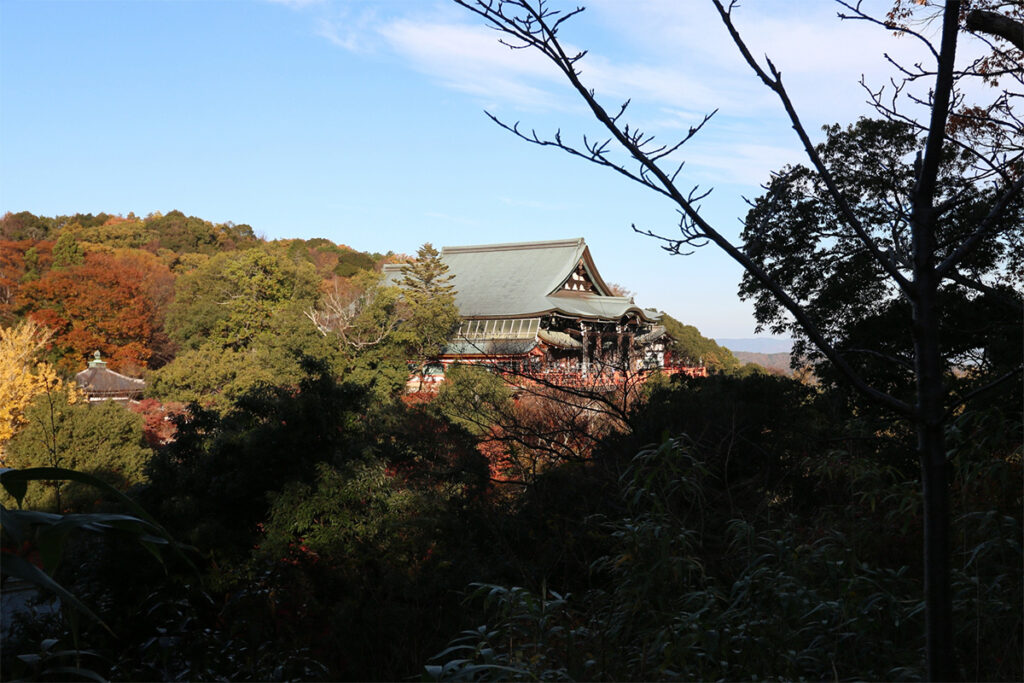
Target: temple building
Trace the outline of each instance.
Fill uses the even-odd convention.
[[[453,247],[443,247],[440,258],[454,277],[455,299],[462,321],[440,356],[441,366],[433,368],[438,380],[443,373],[443,366],[453,362],[479,362],[518,373],[582,378],[631,374],[658,369],[704,375],[704,368],[673,368],[670,349],[671,338],[659,323],[662,313],[636,305],[630,297],[617,296],[603,280],[582,238],[566,240]],[[401,279],[402,264],[391,264],[384,267],[385,274],[393,283]]]
[[[77,383],[90,402],[109,400],[125,403],[138,399],[144,391],[146,386],[144,380],[129,377],[108,369],[98,350],[94,353],[94,359],[88,362],[88,367],[76,374],[75,378]]]

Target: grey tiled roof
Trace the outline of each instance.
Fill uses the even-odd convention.
[[[631,311],[652,322],[661,318],[659,311],[637,307],[629,298],[612,296],[593,263],[584,240],[579,238],[567,240],[452,247],[442,248],[441,257],[455,278],[450,282],[456,289],[456,303],[463,318],[522,317],[559,313],[573,317],[608,320],[616,320]],[[581,262],[594,286],[593,293],[559,291]],[[384,272],[389,281],[396,283],[401,279],[401,264],[385,265]]]
[[[97,396],[120,395],[130,395],[135,396],[141,394],[145,387],[145,382],[140,379],[131,378],[103,367],[91,367],[76,374],[76,381],[87,394]]]

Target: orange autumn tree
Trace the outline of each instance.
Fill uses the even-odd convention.
[[[50,329],[53,334],[48,346],[51,356],[62,370],[72,373],[83,368],[88,355],[97,349],[108,358],[112,368],[132,370],[147,367],[160,333],[161,302],[153,298],[160,287],[153,285],[170,276],[163,264],[93,252],[86,254],[84,263],[50,269],[37,280],[26,283],[19,294],[20,310],[38,323]]]
[[[0,239],[0,325],[14,325],[21,317],[17,315],[18,301],[23,284],[38,278],[41,273],[49,269],[52,263],[52,241],[38,241],[28,240],[12,241]],[[0,218],[0,228],[3,222]]]
[[[138,249],[121,248],[113,250],[113,257],[130,269],[137,270],[140,274],[145,295],[153,305],[153,317],[152,322],[153,332],[149,346],[151,353],[147,363],[147,367],[154,368],[161,367],[173,359],[176,346],[169,338],[164,329],[164,325],[167,311],[175,296],[175,284],[177,277],[159,257],[148,251]]]

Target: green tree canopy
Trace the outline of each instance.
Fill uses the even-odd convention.
[[[219,250],[233,250],[256,246],[257,240],[251,227],[244,224],[237,225],[233,223],[215,224],[193,216],[187,216],[176,209],[164,214],[155,214],[148,217],[144,221],[146,229],[154,232],[161,247],[170,249],[178,253],[195,252],[211,254]]]
[[[166,327],[170,338],[186,349],[196,349],[208,340],[213,340],[227,348],[240,349],[248,347],[260,333],[269,330],[273,319],[289,308],[302,310],[312,305],[318,297],[319,277],[309,263],[295,263],[280,255],[260,248],[246,250],[220,253],[177,280],[175,300],[168,312]]]
[[[35,398],[26,411],[27,423],[10,442],[5,452],[6,466],[17,468],[38,467],[62,467],[90,473],[119,488],[125,488],[146,481],[145,469],[153,453],[145,444],[141,416],[112,401],[90,404],[79,397],[74,399],[66,390],[43,392]],[[81,485],[71,484],[64,488],[44,484],[30,487],[24,503],[26,507],[51,511],[57,508],[81,510],[91,507],[93,492]],[[5,494],[1,494],[5,504],[14,504]]]
[[[85,255],[74,234],[70,232],[62,232],[55,244],[52,251],[53,259],[53,267],[56,268],[83,264]]]
[[[743,237],[747,255],[793,294],[828,340],[864,376],[889,393],[911,400],[914,385],[911,304],[893,285],[880,261],[871,254],[848,226],[817,172],[798,164],[774,174],[765,194],[756,200],[747,216]],[[992,238],[969,254],[951,278],[938,291],[939,327],[948,381],[965,390],[968,384],[1002,374],[1020,362],[1022,320],[1020,298],[1024,275],[1024,202],[1018,193],[992,229]],[[886,257],[903,267],[909,266],[908,217],[899,209],[916,183],[915,157],[924,145],[911,125],[898,121],[862,119],[849,127],[829,126],[817,152],[832,171],[853,212]],[[965,177],[971,157],[961,150],[946,151],[937,180],[937,200],[945,208],[936,226],[937,260],[947,257],[993,209],[994,191]],[[740,285],[740,296],[753,301],[759,327],[794,336],[794,358],[807,357],[817,364],[816,374],[827,381],[839,378],[780,303],[748,272]]]
[[[290,481],[310,481],[317,462],[341,464],[361,453],[366,407],[361,389],[336,383],[333,372],[321,362],[305,358],[301,364],[302,379],[295,383],[253,386],[223,411],[210,411],[194,405],[187,420],[181,422],[175,439],[158,454],[150,468],[152,504],[188,538],[225,553],[248,553],[257,524],[265,519],[268,492],[278,491]]]
[[[247,347],[237,349],[223,344],[219,339],[207,339],[198,348],[184,350],[170,363],[151,375],[147,394],[152,397],[185,403],[194,402],[222,413],[231,409],[239,399],[259,386],[296,386],[308,375],[303,363],[309,359],[315,359],[339,374],[344,366],[343,354],[334,342],[319,334],[300,309],[293,306],[277,311]]]
[[[124,219],[114,218],[101,225],[82,228],[78,236],[81,241],[96,244],[100,244],[116,248],[142,248],[158,240],[158,235],[155,230],[149,229],[142,220],[134,219]]]

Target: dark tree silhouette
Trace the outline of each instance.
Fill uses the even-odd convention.
[[[894,65],[900,72],[892,93],[869,91],[872,103],[883,118],[908,122],[921,140],[912,184],[900,192],[890,223],[906,237],[896,246],[888,245],[867,227],[856,206],[856,198],[844,193],[835,171],[819,154],[787,93],[781,73],[769,59],[757,60],[734,25],[732,13],[737,3],[712,0],[737,49],[762,83],[777,95],[801,143],[812,171],[859,254],[873,263],[908,305],[913,352],[914,396],[908,401],[867,380],[807,309],[805,301],[701,215],[697,204],[709,191],[683,188],[677,182],[683,165],[667,167],[667,160],[706,125],[714,113],[707,115],[680,140],[666,145],[625,121],[628,101],[610,113],[584,83],[580,66],[586,52],[567,51],[559,38],[560,29],[584,8],[561,12],[541,0],[454,0],[500,32],[502,42],[513,49],[536,49],[555,65],[608,133],[607,139],[583,139],[579,146],[566,142],[560,131],[548,138],[490,116],[499,125],[531,143],[557,148],[620,174],[674,201],[680,213],[679,235],[666,236],[647,230],[638,231],[662,241],[665,249],[676,255],[711,242],[744,267],[749,279],[771,295],[795,320],[808,340],[857,391],[913,424],[917,434],[917,452],[921,465],[925,531],[924,550],[928,678],[947,681],[957,676],[953,646],[949,565],[949,479],[944,431],[949,415],[971,397],[1019,375],[1021,366],[964,396],[953,393],[947,384],[939,335],[942,306],[940,290],[948,281],[983,293],[988,286],[959,271],[972,255],[989,247],[1006,224],[1002,219],[1020,198],[1024,177],[1020,150],[1024,127],[1004,89],[995,106],[966,107],[962,86],[967,79],[987,77],[975,64],[958,68],[956,60],[962,5],[958,0],[948,0],[942,10],[938,43],[893,17],[872,18],[855,5],[840,2],[848,18],[872,21],[889,30],[899,30],[925,43],[931,60],[910,66]],[[965,175],[977,183],[986,182],[991,195],[986,209],[951,241],[939,241],[945,219],[961,203],[958,195],[941,196],[939,178],[952,149],[968,157]],[[900,109],[906,101],[923,106],[925,116],[920,121]],[[917,82],[928,82],[928,94],[914,94]],[[1020,83],[1020,69],[1002,74]],[[1019,292],[1010,296],[1013,306],[1020,306]],[[1021,26],[1015,15],[1003,15],[1015,26]]]

